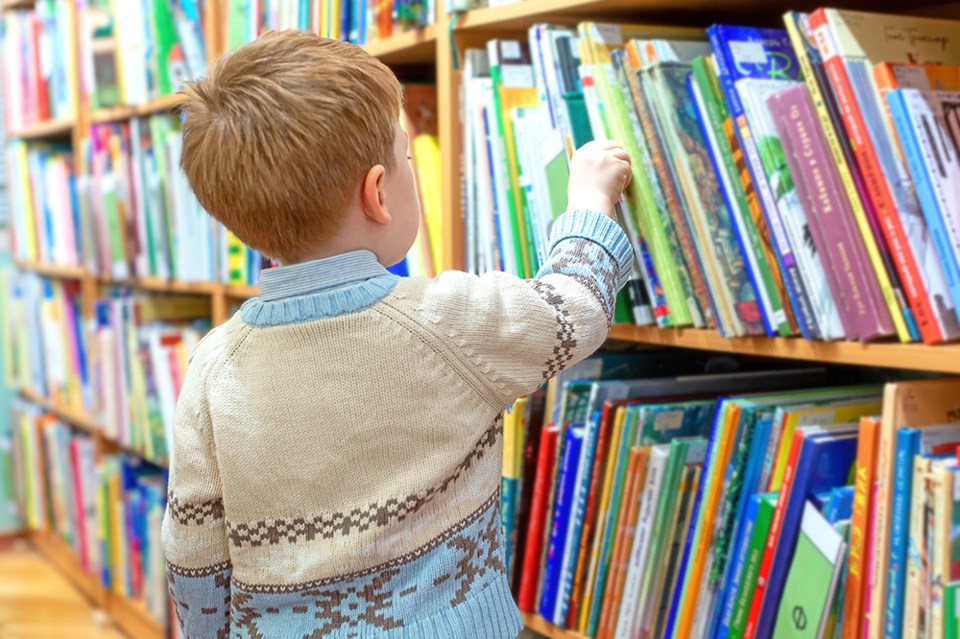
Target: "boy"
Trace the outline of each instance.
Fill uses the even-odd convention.
[[[404,258],[417,233],[419,208],[399,118],[402,91],[391,71],[357,47],[292,31],[270,34],[219,61],[207,77],[186,88],[182,166],[202,206],[246,243],[284,264],[262,274],[261,293],[196,347],[178,405],[163,538],[174,607],[187,637],[454,639],[514,639],[523,626],[506,581],[499,511],[502,410],[600,346],[608,334],[616,292],[626,279],[632,259],[628,240],[611,215],[630,174],[626,153],[613,143],[592,143],[573,156],[569,189],[570,210],[555,223],[551,257],[536,280],[526,281],[500,273],[477,277],[451,271],[434,279],[394,277],[383,268]]]

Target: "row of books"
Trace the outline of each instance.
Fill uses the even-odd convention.
[[[172,297],[144,297],[120,296],[97,301],[94,308],[95,320],[89,348],[92,360],[91,393],[93,400],[93,416],[107,437],[141,453],[147,460],[167,460],[171,450],[175,406],[186,374],[189,355],[210,326],[210,298],[196,296]]]
[[[546,389],[515,404],[506,414],[502,514],[513,586],[521,610],[594,638],[649,637],[870,637],[955,637],[960,619],[957,597],[960,586],[960,464],[960,428],[954,399],[960,387],[956,380],[898,382],[880,386],[825,386],[823,371],[795,370],[689,376],[693,369],[659,368],[656,353],[629,362],[608,353],[550,381]]]
[[[435,23],[436,7],[434,0],[398,0],[375,2],[371,0],[228,0],[226,10],[225,39],[227,50],[232,50],[249,42],[269,30],[295,29],[313,32],[325,37],[361,45],[388,38],[400,32]]]
[[[594,138],[615,139],[632,155],[633,179],[622,205],[622,221],[636,244],[635,280],[642,284],[644,313],[634,313],[636,322],[715,328],[725,336],[802,334],[806,339],[870,341],[890,337],[936,343],[960,339],[960,207],[957,191],[960,88],[960,22],[821,9],[809,14],[787,13],[783,30],[714,25],[705,32],[687,28],[583,22],[575,28],[534,24],[527,41],[497,40],[466,52],[464,101],[466,249],[470,271],[505,270],[529,278],[543,261],[551,223],[565,208],[566,161],[573,149]]]
[[[5,11],[2,20],[4,75],[4,90],[7,102],[6,126],[9,131],[16,132],[28,125],[43,121],[75,118],[77,110],[75,48],[74,26],[69,9],[70,0],[38,0],[34,10]]]
[[[166,472],[127,455],[109,455],[97,460],[95,441],[87,435],[77,432],[31,405],[17,401],[11,408],[13,431],[14,486],[29,530],[54,535],[72,548],[83,571],[97,578],[104,588],[143,604],[149,615],[160,624],[167,624],[167,585],[160,536],[160,531],[166,497]]]
[[[275,264],[252,250],[205,213],[179,167],[183,136],[176,117],[158,114],[116,123],[94,124],[82,150],[90,174],[78,174],[69,145],[10,140],[5,154],[11,171],[10,194],[14,216],[14,256],[23,261],[85,267],[90,273],[116,279],[151,277],[189,282],[217,281],[232,285],[257,285],[261,270]],[[437,140],[436,91],[432,85],[405,86],[406,101],[404,123],[410,135],[411,151],[424,214],[421,235],[405,266],[404,274],[432,274],[439,264],[442,220],[439,183],[440,153]]]
[[[183,80],[205,76],[207,67],[207,45],[205,41],[206,0],[133,0],[125,2],[114,2],[110,0],[82,0],[76,3],[76,15],[80,25],[79,65],[71,48],[67,65],[80,68],[80,90],[83,102],[90,111],[122,105],[139,105],[158,98],[176,93]]]

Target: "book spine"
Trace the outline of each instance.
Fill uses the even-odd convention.
[[[951,577],[952,548],[951,535],[952,520],[955,515],[952,511],[954,469],[936,468],[931,472],[929,479],[933,504],[933,518],[931,535],[933,543],[928,556],[932,556],[932,568],[930,573],[929,614],[930,622],[928,626],[931,639],[950,639],[956,635],[944,635],[946,585]]]
[[[561,564],[568,533],[568,524],[573,501],[574,483],[583,440],[581,427],[570,426],[567,430],[563,462],[558,479],[558,489],[550,533],[550,540],[544,567],[543,585],[539,605],[539,614],[546,619],[552,619],[554,610],[559,593]]]
[[[906,574],[906,558],[909,529],[913,458],[919,451],[919,432],[902,428],[897,434],[896,457],[892,516],[890,524],[889,579],[887,589],[885,611],[884,636],[888,639],[900,638],[903,625],[904,590]]]
[[[930,553],[930,549],[924,547],[924,508],[919,507],[925,500],[925,477],[929,467],[929,460],[919,455],[909,460],[913,467],[913,473],[911,485],[911,503],[913,507],[907,515],[909,522],[908,538],[905,559],[907,565],[904,594],[902,633],[904,639],[917,639],[919,630],[919,620],[921,613],[921,573],[926,567],[920,565],[920,552]]]
[[[757,521],[761,499],[761,495],[754,495],[750,501],[750,506],[744,520],[742,537],[736,549],[735,560],[733,564],[734,577],[723,603],[721,619],[715,635],[716,639],[728,639],[736,607],[737,593],[741,585],[748,562],[752,538]]]
[[[934,157],[933,148],[937,141],[928,138],[929,129],[925,128],[911,116],[908,100],[915,97],[921,109],[927,106],[921,95],[913,91],[893,90],[886,95],[901,147],[905,156],[927,226],[930,232],[955,308],[960,307],[960,270],[957,265],[956,255],[950,246],[949,234],[945,224],[949,205],[938,195],[936,187],[936,169],[939,159]]]
[[[795,472],[803,439],[802,433],[798,431],[794,436],[791,446],[789,459],[784,473],[784,477],[764,549],[763,558],[758,573],[756,587],[744,631],[744,639],[751,639],[757,635],[759,619],[766,595],[768,584],[778,545],[788,501],[790,497]]]
[[[842,285],[837,270],[843,262],[839,247],[827,241],[822,223],[835,212],[823,200],[831,195],[826,192],[821,169],[823,157],[818,157],[813,148],[811,136],[815,124],[807,112],[801,109],[802,92],[807,90],[804,85],[797,85],[771,96],[768,100],[768,105],[780,138],[785,158],[794,182],[800,204],[817,251],[823,258],[824,271],[830,292],[836,301],[846,339],[856,340],[859,336],[853,322],[851,291]],[[818,178],[822,193],[815,195],[814,191]]]
[[[756,589],[766,544],[770,534],[770,527],[772,523],[776,508],[774,500],[761,498],[756,526],[751,540],[743,576],[737,596],[729,639],[742,639],[745,634],[752,602],[757,599],[759,594]]]
[[[546,429],[542,432],[534,483],[525,553],[519,589],[518,606],[523,612],[533,612],[535,605],[536,589],[541,567],[540,561],[547,510],[549,483],[553,475],[557,436],[558,432],[555,428]]]
[[[879,422],[872,418],[866,417],[861,420],[855,481],[855,493],[851,525],[847,581],[845,585],[845,590],[841,639],[861,639],[863,626],[863,602],[866,589],[868,539],[870,534],[870,518],[872,511],[872,499],[874,482]]]
[[[930,300],[927,295],[915,259],[910,250],[909,245],[886,181],[879,165],[875,150],[867,132],[862,112],[858,107],[842,57],[836,51],[824,10],[820,9],[810,16],[810,23],[839,106],[845,127],[852,142],[856,160],[864,177],[864,182],[889,248],[921,334],[926,343],[937,343],[943,340],[943,334],[935,319]]]

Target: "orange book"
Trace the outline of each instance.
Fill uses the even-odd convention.
[[[596,639],[612,639],[616,628],[617,616],[626,574],[626,567],[639,513],[639,495],[645,482],[646,462],[649,455],[649,447],[636,447],[632,449],[624,493],[625,510],[621,510],[621,516],[618,522],[611,559],[610,575],[608,579],[608,587],[605,589]]]
[[[860,423],[855,482],[855,492],[851,525],[848,560],[848,573],[844,601],[842,639],[859,639],[863,636],[864,614],[864,599],[867,584],[866,573],[868,562],[867,552],[870,535],[873,490],[876,473],[877,454],[879,445],[880,421],[879,417],[863,417]]]

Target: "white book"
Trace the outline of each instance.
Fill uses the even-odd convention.
[[[646,565],[647,555],[650,545],[654,521],[659,502],[664,474],[669,455],[670,444],[654,446],[651,452],[646,482],[640,497],[641,502],[637,525],[626,570],[626,575],[615,635],[615,639],[631,639],[633,621],[640,604],[641,594],[641,585]]]

